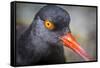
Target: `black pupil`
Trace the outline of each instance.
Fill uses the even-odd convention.
[[[49,26],[49,23],[48,24]]]

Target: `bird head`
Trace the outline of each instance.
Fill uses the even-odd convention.
[[[35,18],[37,23],[36,24],[36,29],[37,33],[36,31],[37,35],[37,36],[41,37],[43,40],[52,44],[58,44],[56,43],[60,40],[58,38],[63,35],[64,35],[65,32],[70,32],[69,25],[70,20],[70,16],[69,16],[68,12],[61,8],[57,6],[51,5],[47,6],[45,6],[42,8],[40,10],[36,15]]]
[[[85,59],[85,60],[89,60],[90,58],[88,54],[86,53],[84,49],[80,47],[80,46],[75,39],[71,33],[70,28],[69,30],[70,17],[69,13],[65,10],[60,7],[53,5],[47,5],[49,6],[45,6],[42,8],[40,10],[36,15],[34,19],[35,19],[36,23],[36,35],[40,37],[42,40],[51,44],[53,44],[55,45],[53,46],[58,46],[56,45],[55,44],[59,44],[59,42],[64,45],[68,47],[73,50],[73,51],[77,53]]]

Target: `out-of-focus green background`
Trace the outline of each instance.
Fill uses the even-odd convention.
[[[80,6],[82,7],[78,6],[63,6],[59,5],[57,6],[61,7],[67,11],[68,11],[68,12],[70,15],[71,19],[70,24],[70,28],[72,33],[76,38],[82,47],[95,59],[96,59],[96,8],[94,7],[84,7]],[[16,23],[17,37],[23,32],[27,29],[27,28],[32,22],[35,15],[39,10],[41,8],[46,5],[44,4],[45,5],[37,4],[21,3],[17,3],[16,8]],[[64,47],[65,56],[67,60],[67,62],[71,62],[84,61],[81,57],[73,52],[73,51],[66,47]]]

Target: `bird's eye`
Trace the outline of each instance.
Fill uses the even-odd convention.
[[[55,25],[51,22],[49,20],[45,20],[44,25],[47,29],[52,30],[55,28]]]

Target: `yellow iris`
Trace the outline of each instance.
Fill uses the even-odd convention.
[[[47,29],[52,30],[55,28],[55,25],[51,22],[49,20],[45,20],[44,24]]]

